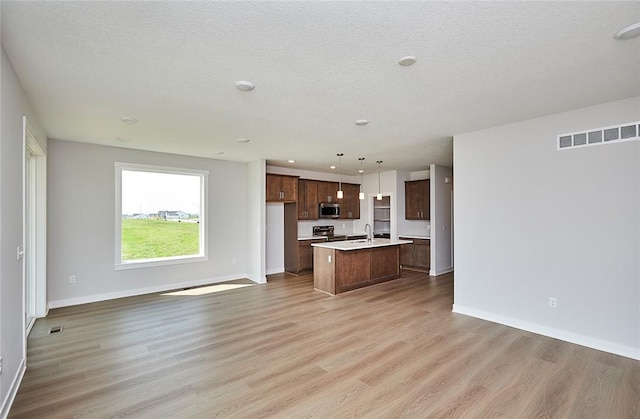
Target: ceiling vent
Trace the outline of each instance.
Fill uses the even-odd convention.
[[[636,140],[640,140],[640,122],[631,122],[619,125],[577,132],[558,135],[557,140],[557,149],[562,150],[597,145],[630,141]]]

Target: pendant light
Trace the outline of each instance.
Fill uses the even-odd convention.
[[[377,161],[378,167],[378,192],[376,198],[378,201],[382,200],[382,196],[380,188],[380,166],[382,162],[383,161]]]
[[[359,200],[364,200],[365,196],[364,192],[363,191],[363,175],[364,171],[363,166],[364,157],[362,157],[358,159],[360,162],[360,167],[359,172],[361,176],[361,182],[359,196],[358,194]]]
[[[339,190],[337,191],[337,195],[336,195],[338,199],[342,199],[343,198],[343,194],[341,182],[341,159],[343,155],[343,153],[338,153],[337,155],[339,158],[338,168],[339,170]]]

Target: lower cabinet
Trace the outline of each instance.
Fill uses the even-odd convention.
[[[324,242],[324,239],[310,239],[306,240],[298,240],[298,273],[300,273],[313,270],[313,247],[310,245],[313,243],[317,243]]]
[[[402,240],[412,240],[413,244],[405,244],[400,246],[400,263],[403,269],[413,269],[423,271],[428,271],[430,267],[430,239],[418,239],[402,237],[398,238]]]
[[[396,278],[400,276],[399,265],[398,246],[390,246],[386,247],[377,247],[368,249],[348,251],[335,251],[335,274],[336,292],[338,293],[366,286]]]

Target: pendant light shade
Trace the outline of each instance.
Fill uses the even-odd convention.
[[[339,190],[337,191],[337,195],[336,195],[338,199],[342,199],[344,194],[343,193],[341,182],[341,159],[343,155],[343,153],[338,153],[337,155],[339,158],[338,168],[339,170]]]
[[[361,176],[361,181],[359,195],[358,194],[359,200],[364,200],[365,196],[364,192],[363,191],[363,175],[364,171],[363,166],[364,157],[360,157],[362,158],[359,158],[360,163],[360,167],[359,172]]]
[[[382,162],[383,161],[377,161],[378,167],[378,192],[376,198],[378,200],[382,200],[382,196],[380,186],[380,166]]]

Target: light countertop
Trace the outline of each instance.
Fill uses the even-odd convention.
[[[419,239],[430,240],[430,236],[422,235],[406,235],[402,234],[398,236],[401,237],[413,239]]]
[[[301,236],[303,237],[298,237],[298,239],[299,241],[304,240],[311,240],[322,239],[326,240],[326,236]]]
[[[408,244],[413,242],[409,240],[396,240],[377,238],[370,243],[366,240],[352,240],[321,243],[313,243],[312,246],[332,249],[344,251],[365,249],[370,248]]]

